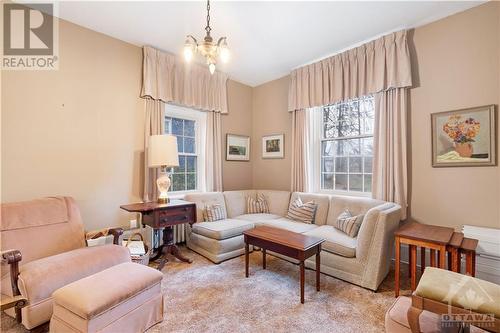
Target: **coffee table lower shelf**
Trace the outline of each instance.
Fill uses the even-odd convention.
[[[263,269],[266,269],[266,254],[267,250],[286,256],[299,261],[300,273],[300,298],[302,305],[304,302],[305,266],[304,264],[305,260],[312,256],[315,256],[316,268],[316,290],[320,292],[320,260],[321,244],[326,240],[318,238],[304,235],[276,228],[262,226],[244,232],[245,250],[245,276],[249,278],[249,246],[251,245],[262,248],[262,260]]]

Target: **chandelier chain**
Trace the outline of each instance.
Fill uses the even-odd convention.
[[[207,25],[205,29],[206,31],[208,36],[210,36],[211,29],[210,24],[210,0],[207,0]]]

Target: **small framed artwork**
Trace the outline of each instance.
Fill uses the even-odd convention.
[[[249,161],[250,153],[250,137],[248,136],[239,135],[231,134],[226,134],[226,161]]]
[[[496,117],[494,104],[485,106],[431,114],[432,132],[432,167],[444,167],[495,166],[497,162],[496,159]]]
[[[277,158],[284,158],[284,134],[274,135],[264,136],[262,139],[262,158],[268,159]]]

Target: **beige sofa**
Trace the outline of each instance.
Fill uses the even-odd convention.
[[[321,272],[375,291],[388,273],[394,238],[393,233],[398,226],[401,214],[401,207],[397,204],[366,198],[319,194],[266,190],[233,191],[187,194],[185,199],[197,204],[197,222],[188,230],[187,244],[189,248],[216,263],[244,254],[243,232],[256,226],[265,225],[319,237],[326,239],[321,252]],[[289,206],[298,196],[304,201],[314,200],[318,205],[314,225],[293,221],[285,217]],[[349,237],[333,227],[337,218],[346,208],[355,215],[364,214],[364,219],[357,238]],[[246,196],[256,196],[260,193],[264,194],[271,210],[269,214],[246,214]],[[227,219],[214,222],[202,222],[202,209],[207,205],[219,203],[226,211]],[[305,266],[314,269],[314,262],[308,259]]]

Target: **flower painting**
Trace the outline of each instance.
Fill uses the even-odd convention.
[[[495,128],[495,109],[493,105],[487,106],[432,114],[432,141],[433,167],[454,166],[481,166],[496,165],[495,152]]]

